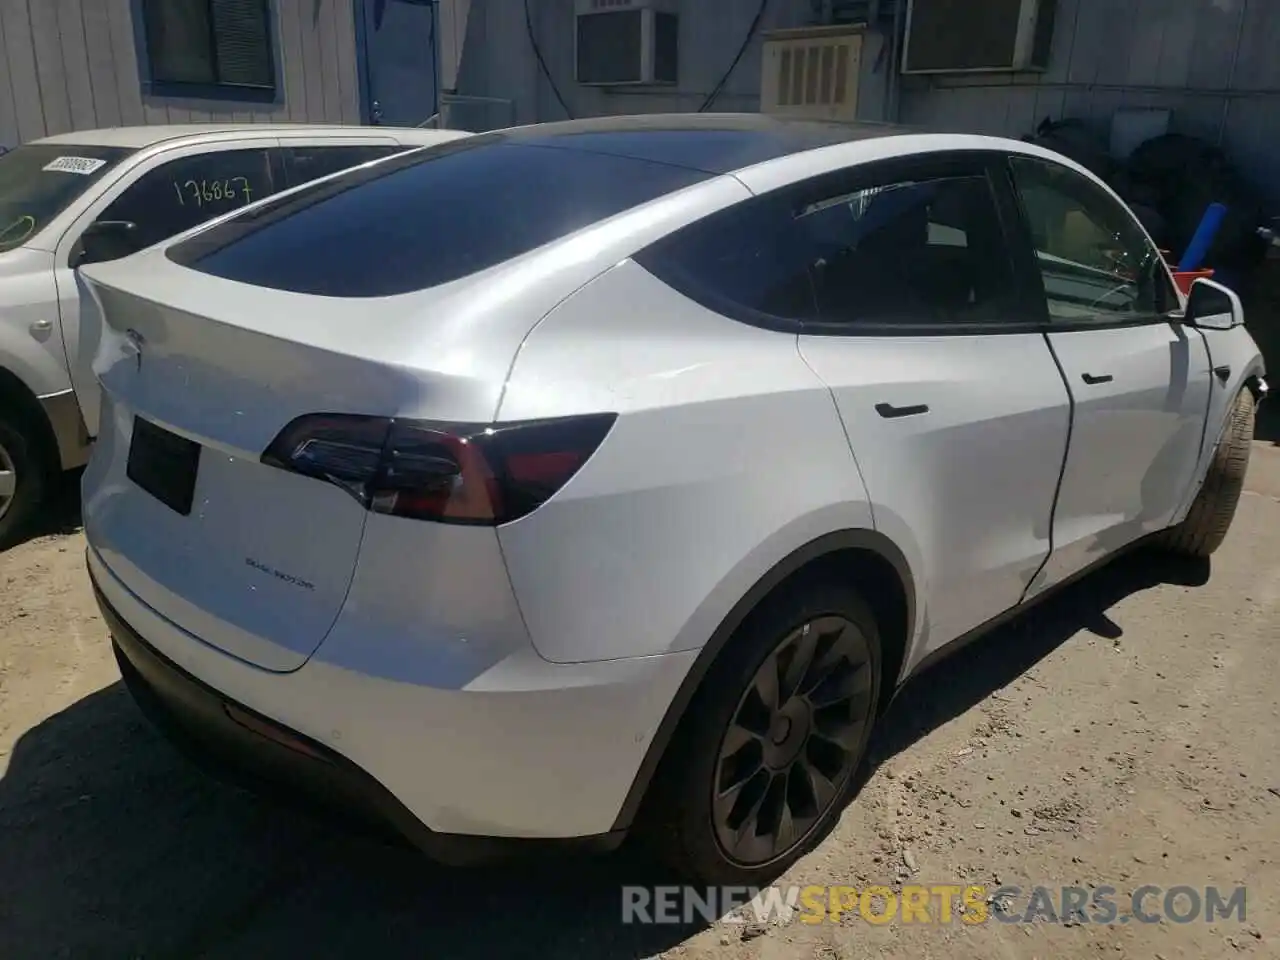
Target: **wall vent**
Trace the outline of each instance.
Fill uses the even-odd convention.
[[[776,116],[836,121],[852,121],[856,119],[859,81],[865,26],[861,24],[779,30],[765,34],[762,65],[761,112]]]

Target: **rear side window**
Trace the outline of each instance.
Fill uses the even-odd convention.
[[[318,145],[282,148],[281,153],[287,165],[290,186],[297,186],[403,150],[401,146],[367,144],[331,146]]]
[[[916,326],[947,326],[1025,319],[1017,316],[1017,287],[992,189],[985,174],[901,181],[853,191],[812,204],[798,214],[802,225],[820,241],[821,255],[812,269],[821,322],[855,329],[864,325]]]
[[[600,154],[487,140],[451,143],[389,159],[386,163],[320,183],[214,226],[169,250],[169,258],[199,271],[243,283],[296,292],[337,297],[381,297],[425,289],[460,279],[532,250],[599,221],[707,178],[709,174],[675,166]]]
[[[154,244],[242,206],[271,195],[275,191],[268,149],[237,149],[185,156],[163,164],[144,174],[109,205],[97,219],[104,221],[130,221],[137,225],[136,237],[140,248]]]
[[[722,210],[671,235],[637,255],[634,259],[674,289],[711,310],[752,324],[798,323],[816,318],[812,268],[822,253],[815,237],[805,231],[797,220],[789,191],[781,191]]]
[[[767,326],[819,326],[831,332],[855,332],[873,327],[941,326],[1018,319],[1015,278],[993,192],[985,175],[974,175],[890,181],[859,187],[852,174],[827,177],[752,200],[702,220],[643,252],[636,259],[666,283],[710,309],[742,321]]]

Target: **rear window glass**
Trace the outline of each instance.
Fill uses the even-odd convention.
[[[170,259],[204,273],[254,285],[309,294],[342,297],[381,297],[421,290],[459,279],[520,255],[594,223],[707,178],[709,174],[680,167],[617,156],[491,140],[465,141],[413,152],[282,197],[215,225],[168,250]]]

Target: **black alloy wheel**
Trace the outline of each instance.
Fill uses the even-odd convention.
[[[847,582],[839,570],[821,568],[796,574],[761,600],[724,641],[705,652],[714,656],[664,753],[636,825],[636,834],[681,876],[704,885],[767,886],[824,838],[854,792],[856,774],[878,714],[882,682],[881,640],[878,622],[856,585]]]
[[[760,866],[784,856],[804,841],[844,792],[859,760],[873,714],[875,694],[874,665],[867,639],[857,624],[843,616],[832,614],[810,620],[786,635],[764,659],[738,703],[721,742],[714,773],[711,809],[718,843],[728,859],[745,866]]]

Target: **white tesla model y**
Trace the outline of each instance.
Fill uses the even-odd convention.
[[[1203,280],[1183,299],[1149,237],[1108,187],[1071,161],[1023,142],[885,128],[701,115],[604,119],[503,130],[390,158],[281,194],[131,257],[83,269],[103,331],[95,369],[105,395],[100,432],[83,487],[89,565],[125,677],[139,702],[184,744],[257,782],[283,781],[383,815],[440,858],[456,863],[516,841],[614,844],[631,829],[652,829],[669,855],[702,881],[751,883],[777,873],[812,845],[841,812],[873,723],[902,681],[945,650],[1139,541],[1206,556],[1224,539],[1240,491],[1256,402],[1267,390],[1261,359],[1230,290]]]

